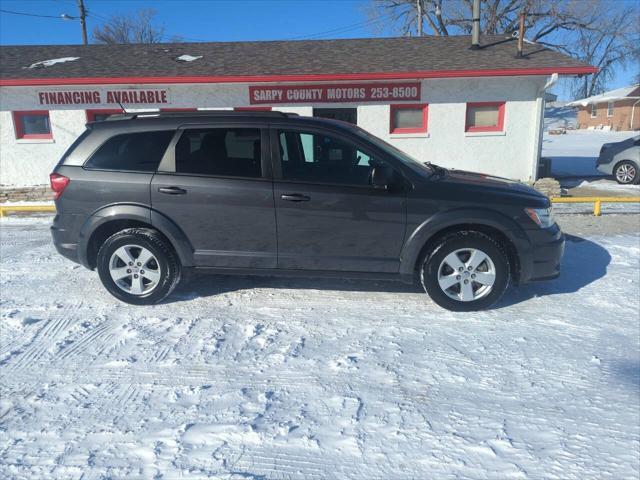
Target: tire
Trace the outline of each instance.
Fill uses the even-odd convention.
[[[628,160],[624,160],[616,165],[613,171],[613,175],[617,183],[625,185],[634,184],[640,183],[640,170],[636,164]]]
[[[115,297],[124,302],[137,305],[147,305],[159,303],[169,295],[181,280],[181,268],[179,260],[174,250],[156,230],[141,228],[131,228],[116,233],[108,238],[99,249],[97,259],[97,269],[101,280],[105,288]]]
[[[420,270],[420,278],[422,286],[436,304],[448,310],[462,312],[483,310],[489,307],[501,298],[510,281],[510,268],[507,254],[503,246],[489,235],[474,231],[460,231],[448,235],[440,239],[434,249],[424,257]],[[471,256],[475,254],[474,258],[482,260],[474,266]]]

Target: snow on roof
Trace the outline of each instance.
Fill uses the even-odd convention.
[[[640,97],[630,95],[640,86],[640,84],[636,84],[634,85],[628,86],[616,89],[597,95],[574,101],[567,104],[569,106],[586,106],[592,104],[609,102],[629,98],[640,98]]]
[[[63,57],[59,58],[56,58],[37,62],[32,64],[27,68],[31,69],[38,68],[44,68],[49,67],[58,63],[62,63],[74,61],[78,60],[81,57]]]
[[[198,56],[194,56],[186,54],[183,54],[176,58],[176,60],[181,61],[187,62],[191,62],[199,59],[204,57],[202,55]]]

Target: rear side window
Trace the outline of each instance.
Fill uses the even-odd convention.
[[[86,168],[106,170],[146,172],[155,172],[175,132],[171,131],[161,131],[141,132],[117,135],[109,139],[96,151],[85,165]]]
[[[86,138],[91,132],[91,129],[86,129],[81,135],[77,137],[75,141],[69,146],[63,155],[57,165],[62,165],[71,154]]]
[[[218,176],[224,176],[258,178],[262,176],[261,165],[261,134],[260,129],[246,128],[209,128],[205,129],[185,129],[176,145],[175,156],[176,173]]]

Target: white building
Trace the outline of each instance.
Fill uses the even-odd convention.
[[[526,44],[523,57],[516,56],[516,41],[508,37],[482,37],[480,47],[472,49],[470,37],[433,37],[310,41],[130,45],[0,46],[0,183],[4,188],[47,184],[48,175],[64,151],[85,128],[86,122],[120,111],[120,103],[126,110],[269,108],[306,115],[327,116],[351,121],[424,161],[526,181],[535,179],[539,155],[545,87],[555,75],[579,75],[593,72],[595,68],[535,44]]]

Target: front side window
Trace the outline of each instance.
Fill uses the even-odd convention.
[[[480,102],[478,103],[468,103],[466,113],[466,126],[465,131],[470,132],[479,132],[504,131],[504,110],[505,106],[504,102]]]
[[[49,115],[49,111],[19,111],[13,112],[13,116],[16,139],[53,139]]]
[[[259,128],[205,128],[201,129],[185,129],[176,145],[175,154],[175,168],[177,173],[203,175],[258,178],[262,176],[261,161],[261,133]]]
[[[591,118],[596,118],[597,116],[597,105],[595,104],[591,104]]]
[[[390,134],[415,133],[423,133],[427,132],[428,105],[424,104],[416,104],[412,105],[390,105]]]
[[[105,142],[91,157],[85,165],[85,168],[105,170],[145,172],[155,172],[175,132],[173,130],[163,131],[141,132],[116,135]]]
[[[355,145],[348,141],[323,134],[294,131],[282,131],[278,133],[283,180],[333,184],[360,185],[364,186],[371,185],[371,175],[373,167],[377,164],[372,155],[362,150]]]
[[[612,117],[614,113],[614,102],[608,102],[607,107],[607,117]]]

